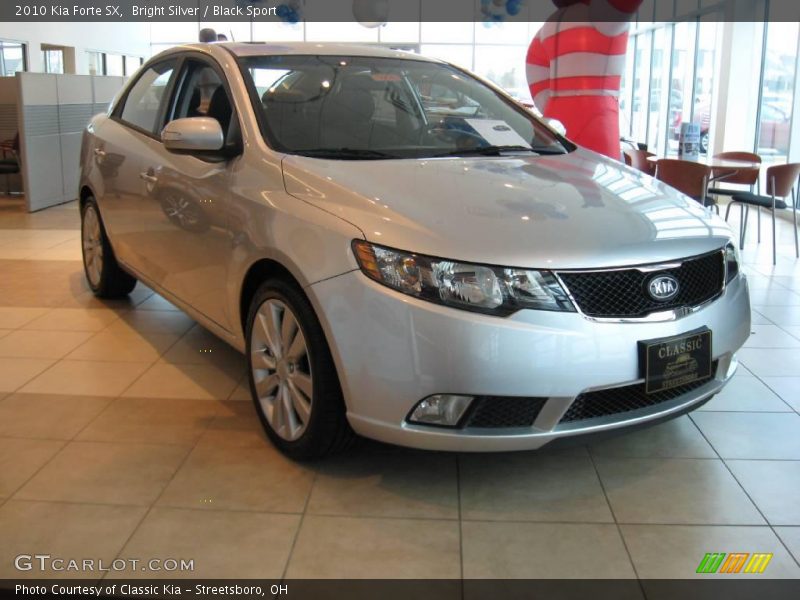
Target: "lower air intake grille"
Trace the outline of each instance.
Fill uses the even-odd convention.
[[[578,396],[561,419],[559,423],[568,423],[624,413],[657,405],[677,398],[703,386],[712,379],[712,377],[705,378],[688,384],[652,394],[646,394],[644,383],[621,387],[588,392]],[[712,363],[712,374],[716,373],[717,362]]]
[[[475,399],[475,405],[467,419],[464,427],[477,428],[504,428],[531,427],[548,398],[500,397],[483,396]]]

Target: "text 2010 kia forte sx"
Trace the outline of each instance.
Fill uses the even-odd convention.
[[[447,63],[387,50],[341,45],[210,44],[173,48],[149,60],[104,115],[93,118],[83,139],[80,199],[85,272],[92,289],[101,297],[125,295],[141,280],[247,355],[253,399],[267,433],[277,446],[294,457],[320,456],[340,448],[356,433],[391,443],[430,449],[480,451],[532,449],[562,438],[653,422],[687,412],[719,392],[737,368],[735,353],[748,337],[750,314],[747,285],[726,225],[692,200],[619,163],[575,147],[495,87]]]

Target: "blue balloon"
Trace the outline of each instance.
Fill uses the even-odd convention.
[[[521,12],[522,8],[522,0],[508,0],[506,7],[507,12],[511,16],[516,16]]]

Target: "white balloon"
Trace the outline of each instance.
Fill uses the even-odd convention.
[[[356,21],[366,28],[375,28],[384,25],[388,19],[390,9],[388,0],[353,0],[353,15]]]

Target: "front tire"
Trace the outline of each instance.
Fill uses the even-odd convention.
[[[301,460],[318,458],[341,451],[349,445],[354,436],[345,416],[345,407],[334,363],[321,326],[308,300],[299,288],[282,280],[272,278],[261,285],[251,301],[247,322],[247,358],[251,392],[258,416],[269,438],[286,456]]]
[[[100,298],[112,299],[127,296],[136,286],[137,280],[121,269],[117,262],[102,222],[97,204],[93,197],[89,197],[83,204],[81,212],[81,233],[83,262],[86,279],[93,293]]]

